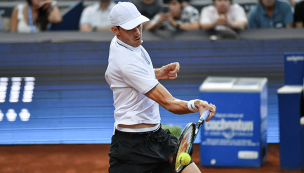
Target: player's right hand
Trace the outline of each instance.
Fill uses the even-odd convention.
[[[200,100],[198,100],[194,102],[195,105],[199,110],[201,116],[207,108],[210,112],[210,113],[207,119],[206,118],[207,123],[212,117],[214,117],[216,110],[216,106],[210,103],[209,105],[207,101]]]

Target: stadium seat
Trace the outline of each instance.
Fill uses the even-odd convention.
[[[79,22],[80,18],[83,8],[83,3],[84,2],[80,1],[78,2],[69,8],[64,12],[63,11],[62,18],[62,22],[57,24],[51,24],[49,28],[49,30],[53,31],[66,30],[70,30],[68,31],[75,30],[79,30]]]

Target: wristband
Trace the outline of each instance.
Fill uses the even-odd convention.
[[[196,100],[192,100],[188,101],[188,104],[187,105],[189,110],[193,112],[197,112],[198,108],[194,105],[194,103],[197,99]]]

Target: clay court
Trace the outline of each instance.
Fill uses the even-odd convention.
[[[0,173],[106,173],[109,165],[107,155],[111,146],[107,144],[90,144],[88,145],[18,145],[0,146]],[[281,171],[279,164],[279,144],[268,144],[268,158],[267,163],[260,168],[208,168],[200,166],[199,167],[202,172],[215,173],[272,173],[285,172],[283,173],[291,172],[298,173],[303,171]],[[192,158],[198,166],[200,161],[199,156],[199,146],[197,143],[194,147],[194,153]]]

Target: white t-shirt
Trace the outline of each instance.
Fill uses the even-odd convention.
[[[184,24],[192,24],[194,22],[199,21],[199,11],[197,9],[190,5],[187,5],[187,6],[183,8],[181,13],[181,17],[178,21]],[[163,21],[163,22],[159,24],[158,28],[162,28],[166,30],[176,31],[177,29],[168,21]],[[159,14],[155,15],[151,21],[151,24],[155,24],[158,20],[160,16],[160,12]]]
[[[111,10],[115,5],[114,1],[110,3],[108,7],[104,10],[101,9],[100,4],[99,2],[85,8],[81,15],[80,21],[80,25],[87,24],[91,26],[92,27],[109,27],[111,26],[110,15]]]
[[[231,4],[226,15],[228,21],[231,22],[238,22],[242,21],[248,23],[247,17],[245,12],[243,8],[239,5],[237,4]],[[200,21],[200,24],[210,23],[214,22],[218,19],[219,15],[217,9],[213,4],[202,9]],[[217,30],[225,29],[227,27],[225,26],[221,26],[218,25],[214,28]]]
[[[25,8],[25,4],[20,4],[16,7],[18,8],[18,13],[17,17],[18,21],[17,28],[17,32],[28,33],[32,32],[31,31],[31,29],[30,25],[26,23],[24,14],[23,12]],[[40,29],[36,27],[38,26],[33,26],[35,31],[37,31]]]
[[[124,43],[115,36],[111,42],[109,55],[108,66],[105,75],[106,80],[113,92],[114,105],[115,109],[114,114],[115,121],[114,128],[119,124],[131,125],[143,123],[152,124],[160,124],[159,104],[144,95],[152,89],[159,83],[155,76],[155,74],[151,60],[147,52],[141,45],[137,47],[133,47]]]

